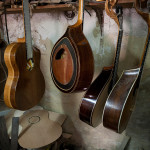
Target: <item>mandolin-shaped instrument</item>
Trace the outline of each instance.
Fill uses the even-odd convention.
[[[63,92],[69,93],[70,92],[74,92],[86,90],[87,88],[90,84],[92,80],[94,71],[94,60],[91,48],[88,41],[83,33],[83,25],[84,5],[84,0],[79,0],[79,5],[78,18],[77,22],[73,25],[68,27],[65,33],[58,41],[54,46],[51,53],[50,62],[50,70],[53,81],[57,88]]]
[[[79,116],[82,121],[94,127],[98,126],[101,123],[102,119],[102,115],[104,106],[109,93],[109,90],[115,83],[117,75],[117,71],[119,59],[120,52],[121,46],[122,37],[123,33],[122,24],[123,20],[122,13],[122,8],[117,6],[116,13],[113,10],[114,5],[115,7],[116,1],[117,0],[112,1],[106,0],[105,5],[105,9],[108,15],[109,16],[113,19],[114,19],[118,26],[118,39],[117,43],[115,59],[113,64],[109,67],[104,67],[102,71],[98,76],[93,82],[90,86],[88,90],[86,92],[82,100],[79,112]]]
[[[135,103],[135,99],[137,94],[137,90],[139,86],[140,81],[144,65],[149,44],[150,38],[150,14],[143,12],[140,10],[139,9],[139,4],[138,0],[136,0],[136,5],[135,7],[138,14],[140,14],[147,23],[148,25],[148,33],[144,49],[143,54],[141,58],[140,64],[139,64],[138,68],[127,70],[123,71],[123,72],[119,79],[113,88],[108,97],[104,108],[103,115],[103,123],[104,127],[111,129],[119,133],[123,132],[125,129],[129,120],[131,114],[133,110]]]
[[[7,45],[6,41],[1,38],[1,33],[0,34],[0,100],[1,100],[5,99],[3,97],[4,92],[4,88],[6,81],[8,72],[7,69],[6,65],[4,61],[4,53],[7,46]],[[3,31],[3,27],[2,29],[3,24],[2,26],[2,19],[0,15],[0,22],[1,31],[2,33]]]
[[[29,8],[29,4],[28,0],[23,0],[23,5],[25,33],[25,38],[21,39],[18,40],[18,42],[8,45],[5,51],[4,57],[5,61],[8,71],[8,77],[5,85],[4,94],[4,100],[7,106],[11,108],[22,110],[26,110],[38,104],[42,97],[44,93],[45,89],[45,83],[43,75],[40,69],[40,52],[37,48],[33,47],[32,46],[31,30],[30,19]]]

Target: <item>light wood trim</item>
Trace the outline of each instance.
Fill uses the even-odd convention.
[[[118,17],[117,19],[117,15],[113,10],[114,5],[115,6],[118,1],[119,0],[110,0],[112,1],[106,0],[105,5],[105,10],[108,16],[111,18],[117,23],[118,27],[120,27],[119,24]]]
[[[21,38],[18,38],[17,42],[24,43],[25,43],[25,37]]]
[[[15,105],[15,94],[16,86],[18,81],[19,73],[18,66],[17,68],[15,57],[16,51],[19,46],[19,44],[17,43],[13,43],[9,45],[8,45],[5,51],[4,57],[5,63],[8,69],[8,78],[7,78],[4,90],[4,100],[6,105],[11,108],[15,108],[14,103]]]
[[[66,10],[74,10],[76,6],[77,8],[78,4],[74,4],[70,3],[71,4],[51,4],[44,6],[37,6],[36,8],[32,9],[33,14],[34,13],[49,12],[51,10],[55,9],[63,11]],[[91,7],[98,7],[102,9],[104,9],[104,5],[106,0],[99,0],[101,1],[96,0],[98,1],[93,2],[95,1],[91,2],[85,2],[85,5],[86,9],[91,9]],[[124,7],[122,8],[132,8],[133,6],[133,2],[134,4],[135,0],[118,0],[118,4],[122,4],[120,5]],[[20,8],[8,8],[6,9],[8,14],[15,13],[22,13],[22,9]]]
[[[107,0],[95,0],[98,2],[103,2],[104,1],[105,2]]]

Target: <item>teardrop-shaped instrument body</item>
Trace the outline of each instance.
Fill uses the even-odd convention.
[[[94,60],[91,48],[86,38],[83,33],[82,29],[82,25],[81,25],[74,27],[70,26],[68,27],[66,32],[58,41],[55,45],[51,53],[51,57],[50,62],[51,67],[50,69],[52,78],[57,88],[63,92],[69,93],[70,92],[74,92],[86,90],[90,84],[92,80],[94,71]]]

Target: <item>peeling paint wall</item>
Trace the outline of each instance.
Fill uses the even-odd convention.
[[[50,54],[53,47],[55,43],[64,33],[68,25],[71,25],[75,23],[77,19],[77,15],[73,20],[67,20],[64,15],[62,11],[51,11],[48,13],[41,13],[33,14],[31,20],[33,41],[34,45],[40,49],[41,53],[41,69],[44,75],[46,84],[46,88],[45,93],[42,99],[41,104],[44,108],[50,110],[66,114],[69,116],[68,119],[64,125],[64,130],[67,132],[73,133],[72,141],[78,144],[84,146],[88,150],[100,149],[113,150],[120,150],[121,143],[125,137],[125,133],[120,135],[109,130],[105,128],[101,125],[96,128],[93,128],[80,121],[78,115],[78,111],[81,101],[84,92],[72,94],[65,94],[59,91],[55,86],[52,81],[50,74]],[[104,49],[100,49],[100,28],[95,12],[92,10],[90,10],[91,16],[85,11],[84,28],[84,32],[92,48],[95,62],[95,71],[94,78],[98,75],[104,66],[108,66],[112,63],[115,53],[115,49],[117,40],[118,30],[116,23],[105,14],[104,27]],[[135,9],[124,9],[124,24],[123,22],[124,30],[120,59],[119,70],[118,69],[119,75],[125,69],[130,69],[135,67],[139,64],[139,60],[141,56],[144,45],[146,39],[147,29],[146,23],[142,19],[136,12]],[[17,41],[17,38],[23,37],[23,17],[19,14],[9,14],[8,17],[8,25],[10,41],[13,42]],[[150,55],[148,54],[145,66],[145,70],[144,75],[146,78],[150,73],[150,60]]]

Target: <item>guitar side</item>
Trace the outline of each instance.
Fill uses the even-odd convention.
[[[104,108],[103,115],[103,126],[111,129],[119,133],[120,133],[125,130],[126,127],[134,106],[135,102],[136,93],[137,87],[137,81],[140,69],[141,68],[136,68],[138,69],[133,69],[124,71],[121,76],[120,78],[111,91],[108,97]]]
[[[100,74],[93,83],[92,83],[82,99],[82,102],[80,106],[79,115],[80,119],[90,125],[94,127],[98,126],[101,122],[102,118],[103,109],[108,95],[110,82],[111,82],[112,74],[112,69],[114,68],[110,67],[111,68],[107,67],[109,68],[103,68],[102,72]]]
[[[30,108],[36,105],[41,99],[44,93],[45,89],[45,83],[44,78],[40,69],[40,51],[34,48],[34,58],[35,66],[33,70],[29,72],[26,68],[27,61],[26,58],[26,50],[25,43],[18,42],[20,43],[13,43],[7,46],[4,56],[5,62],[8,69],[8,77],[5,85],[4,94],[4,100],[7,106],[11,108],[17,108],[15,109],[25,110]]]

